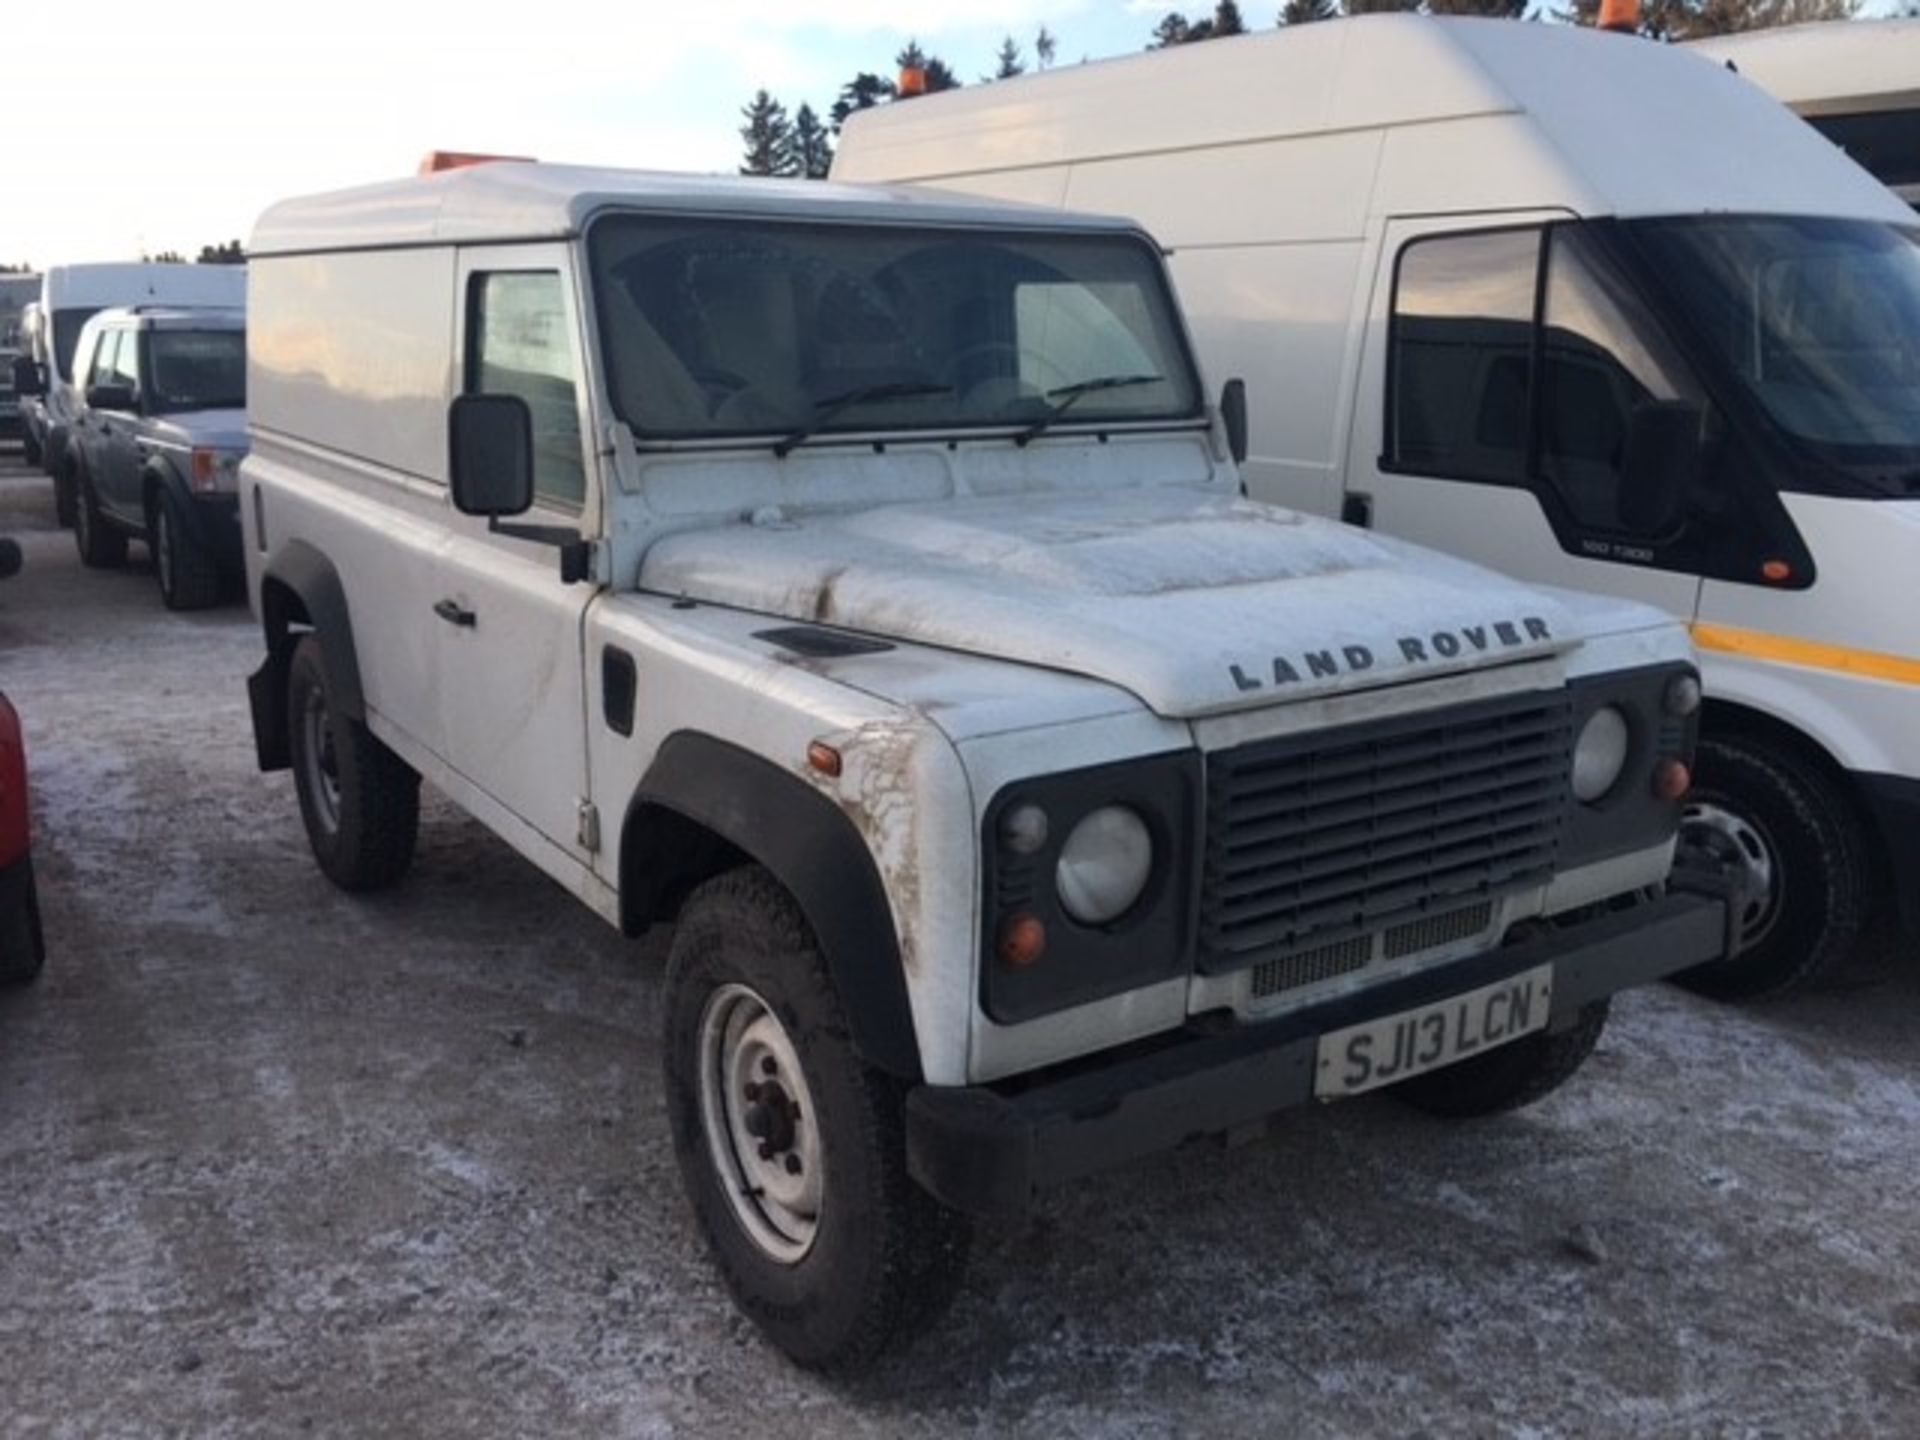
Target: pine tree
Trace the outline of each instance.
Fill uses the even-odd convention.
[[[1458,15],[1518,19],[1523,17],[1532,0],[1425,0],[1428,13],[1439,15]]]
[[[895,95],[896,85],[882,77],[868,72],[859,72],[842,88],[839,96],[830,110],[831,128],[836,135],[840,132],[847,118],[856,111],[870,108]]]
[[[740,173],[744,175],[781,176],[797,173],[792,128],[784,107],[762,88],[741,112],[748,123],[739,128],[745,147]]]
[[[1177,12],[1168,12],[1155,27],[1149,49],[1166,48],[1186,43],[1192,38],[1192,28],[1184,15]]]
[[[1279,15],[1279,23],[1283,25],[1294,25],[1335,18],[1339,15],[1337,0],[1287,0]]]
[[[1239,7],[1235,0],[1218,0],[1211,25],[1211,38],[1222,38],[1246,33],[1246,27]]]
[[[895,58],[896,65],[900,70],[918,69],[924,72],[925,92],[929,94],[960,87],[962,82],[945,61],[924,51],[915,40],[910,40]]]
[[[1038,69],[1045,70],[1050,68],[1054,62],[1057,43],[1056,39],[1047,28],[1043,25],[1036,34],[1034,45]]]
[[[1860,12],[1862,0],[1649,0],[1644,6],[1639,33],[1657,38],[1683,40],[1797,24],[1851,19]],[[1555,11],[1555,19],[1588,27],[1597,23],[1598,0],[1572,0],[1566,8]]]
[[[809,104],[802,103],[795,114],[792,129],[792,146],[795,173],[810,179],[824,179],[829,175],[833,154],[830,134]]]
[[[1420,0],[1343,0],[1343,13],[1350,16],[1363,14],[1408,12],[1419,9]]]
[[[1001,79],[1012,78],[1024,73],[1026,68],[1021,56],[1020,48],[1012,36],[1005,36],[996,54],[996,69],[992,79]]]

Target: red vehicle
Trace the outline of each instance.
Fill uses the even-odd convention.
[[[0,985],[22,985],[38,975],[45,958],[31,859],[27,778],[23,735],[16,710],[0,692]],[[20,551],[11,541],[0,540],[0,579],[17,571]]]

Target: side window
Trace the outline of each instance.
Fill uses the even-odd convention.
[[[474,275],[469,297],[469,340],[466,383],[468,393],[513,394],[527,401],[533,420],[535,490],[537,498],[566,507],[579,507],[585,500],[585,478],[577,399],[578,368],[558,272],[495,272]]]
[[[137,389],[140,385],[140,332],[136,330],[126,330],[121,332],[115,367],[121,383]]]
[[[1529,374],[1541,235],[1537,228],[1434,237],[1409,244],[1399,256],[1390,337],[1388,429],[1385,463],[1389,467],[1443,477],[1525,485]]]
[[[92,336],[90,358],[83,356],[75,371],[84,385],[89,386],[112,383],[114,353],[118,338],[118,331],[103,329]]]
[[[1685,401],[1705,411],[1704,399],[1685,364],[1646,315],[1636,296],[1587,234],[1575,228],[1558,228],[1551,239],[1544,299],[1539,444],[1539,468],[1581,526],[1603,531],[1634,531],[1642,514],[1671,514],[1669,508],[1634,495],[1626,469],[1629,431],[1636,412],[1663,402]]]

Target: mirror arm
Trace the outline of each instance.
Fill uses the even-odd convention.
[[[583,539],[578,531],[568,527],[524,524],[502,521],[496,516],[489,516],[488,532],[555,546],[560,549],[560,578],[564,584],[578,583],[589,579],[591,567],[591,544]]]

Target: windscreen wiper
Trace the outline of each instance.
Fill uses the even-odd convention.
[[[793,431],[773,445],[773,455],[783,458],[843,411],[859,403],[878,400],[910,398],[953,392],[954,385],[939,382],[891,381],[859,387],[815,401],[815,415],[809,424]]]
[[[1052,406],[1047,414],[1015,435],[1015,444],[1024,446],[1056,423],[1085,395],[1097,392],[1158,382],[1165,378],[1161,374],[1118,374],[1092,378],[1046,391],[1048,400],[1058,399],[1059,403]]]

